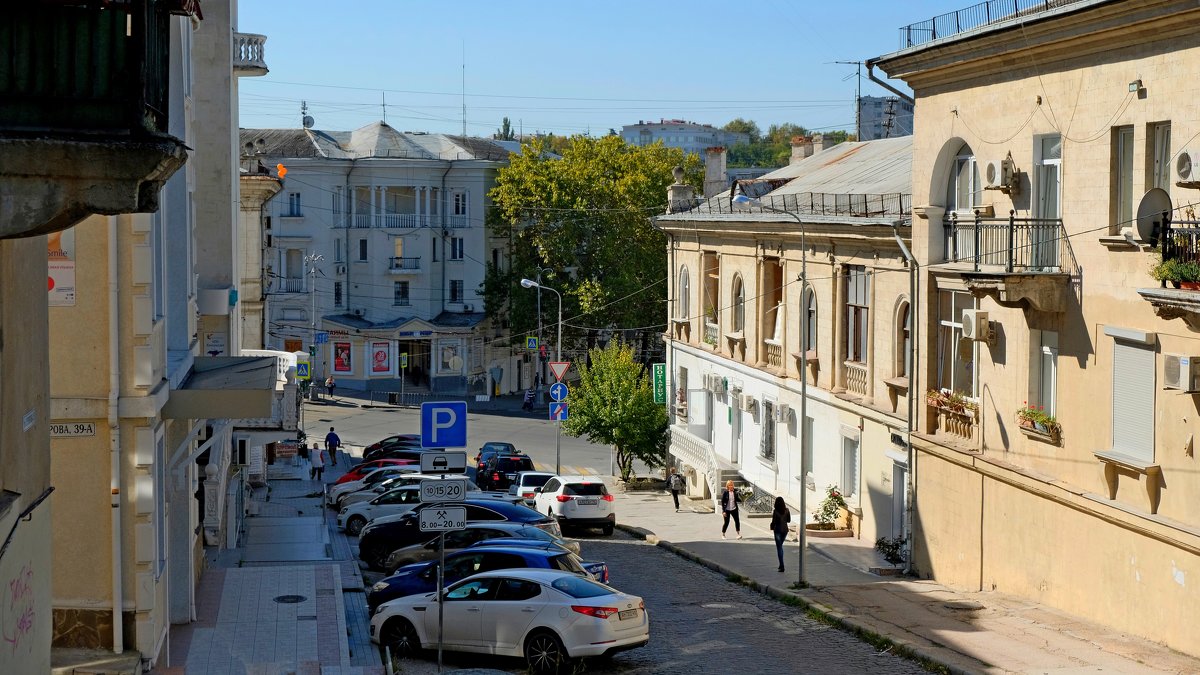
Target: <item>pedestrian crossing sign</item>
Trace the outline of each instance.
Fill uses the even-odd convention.
[[[309,363],[303,362],[298,362],[296,366],[297,371],[296,373],[297,379],[306,380],[310,380]]]
[[[538,338],[535,336],[526,336],[526,346],[527,350],[538,350]]]

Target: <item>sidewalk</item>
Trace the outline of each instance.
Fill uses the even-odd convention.
[[[1045,673],[1049,672],[1172,673],[1200,673],[1200,661],[1150,642],[1079,619],[1031,601],[998,593],[955,591],[935,582],[901,577],[881,577],[866,571],[873,567],[889,567],[868,543],[855,539],[808,539],[806,574],[810,588],[798,591],[791,587],[797,582],[798,542],[785,543],[785,573],[778,572],[774,543],[766,518],[742,518],[742,540],[736,540],[731,524],[727,541],[720,538],[721,521],[710,502],[681,499],[682,512],[676,513],[668,492],[633,492],[616,495],[618,527],[730,576],[739,576],[772,596],[797,596],[806,606],[846,629],[890,640],[896,649],[943,666],[953,673]]]

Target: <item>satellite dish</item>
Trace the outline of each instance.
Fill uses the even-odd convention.
[[[1138,206],[1134,226],[1139,239],[1153,246],[1157,245],[1158,237],[1162,230],[1162,213],[1172,211],[1172,202],[1169,194],[1161,188],[1153,188],[1145,193]]]
[[[309,129],[313,127],[315,121],[313,117],[308,115],[304,115],[302,119],[302,124],[305,129]]]
[[[1181,181],[1188,181],[1192,180],[1193,168],[1191,153],[1185,150],[1179,153],[1176,162],[1176,169],[1177,175]]]

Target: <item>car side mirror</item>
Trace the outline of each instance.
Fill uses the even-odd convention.
[[[534,494],[543,492],[541,487],[537,487],[535,488],[534,489]]]

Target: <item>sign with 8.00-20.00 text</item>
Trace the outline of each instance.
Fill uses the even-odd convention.
[[[425,532],[455,531],[465,529],[467,517],[465,506],[450,506],[434,505],[420,510],[418,515],[420,531]]]
[[[54,423],[50,424],[50,434],[51,438],[83,437],[95,436],[96,432],[96,426],[94,422],[66,422],[62,423]]]

